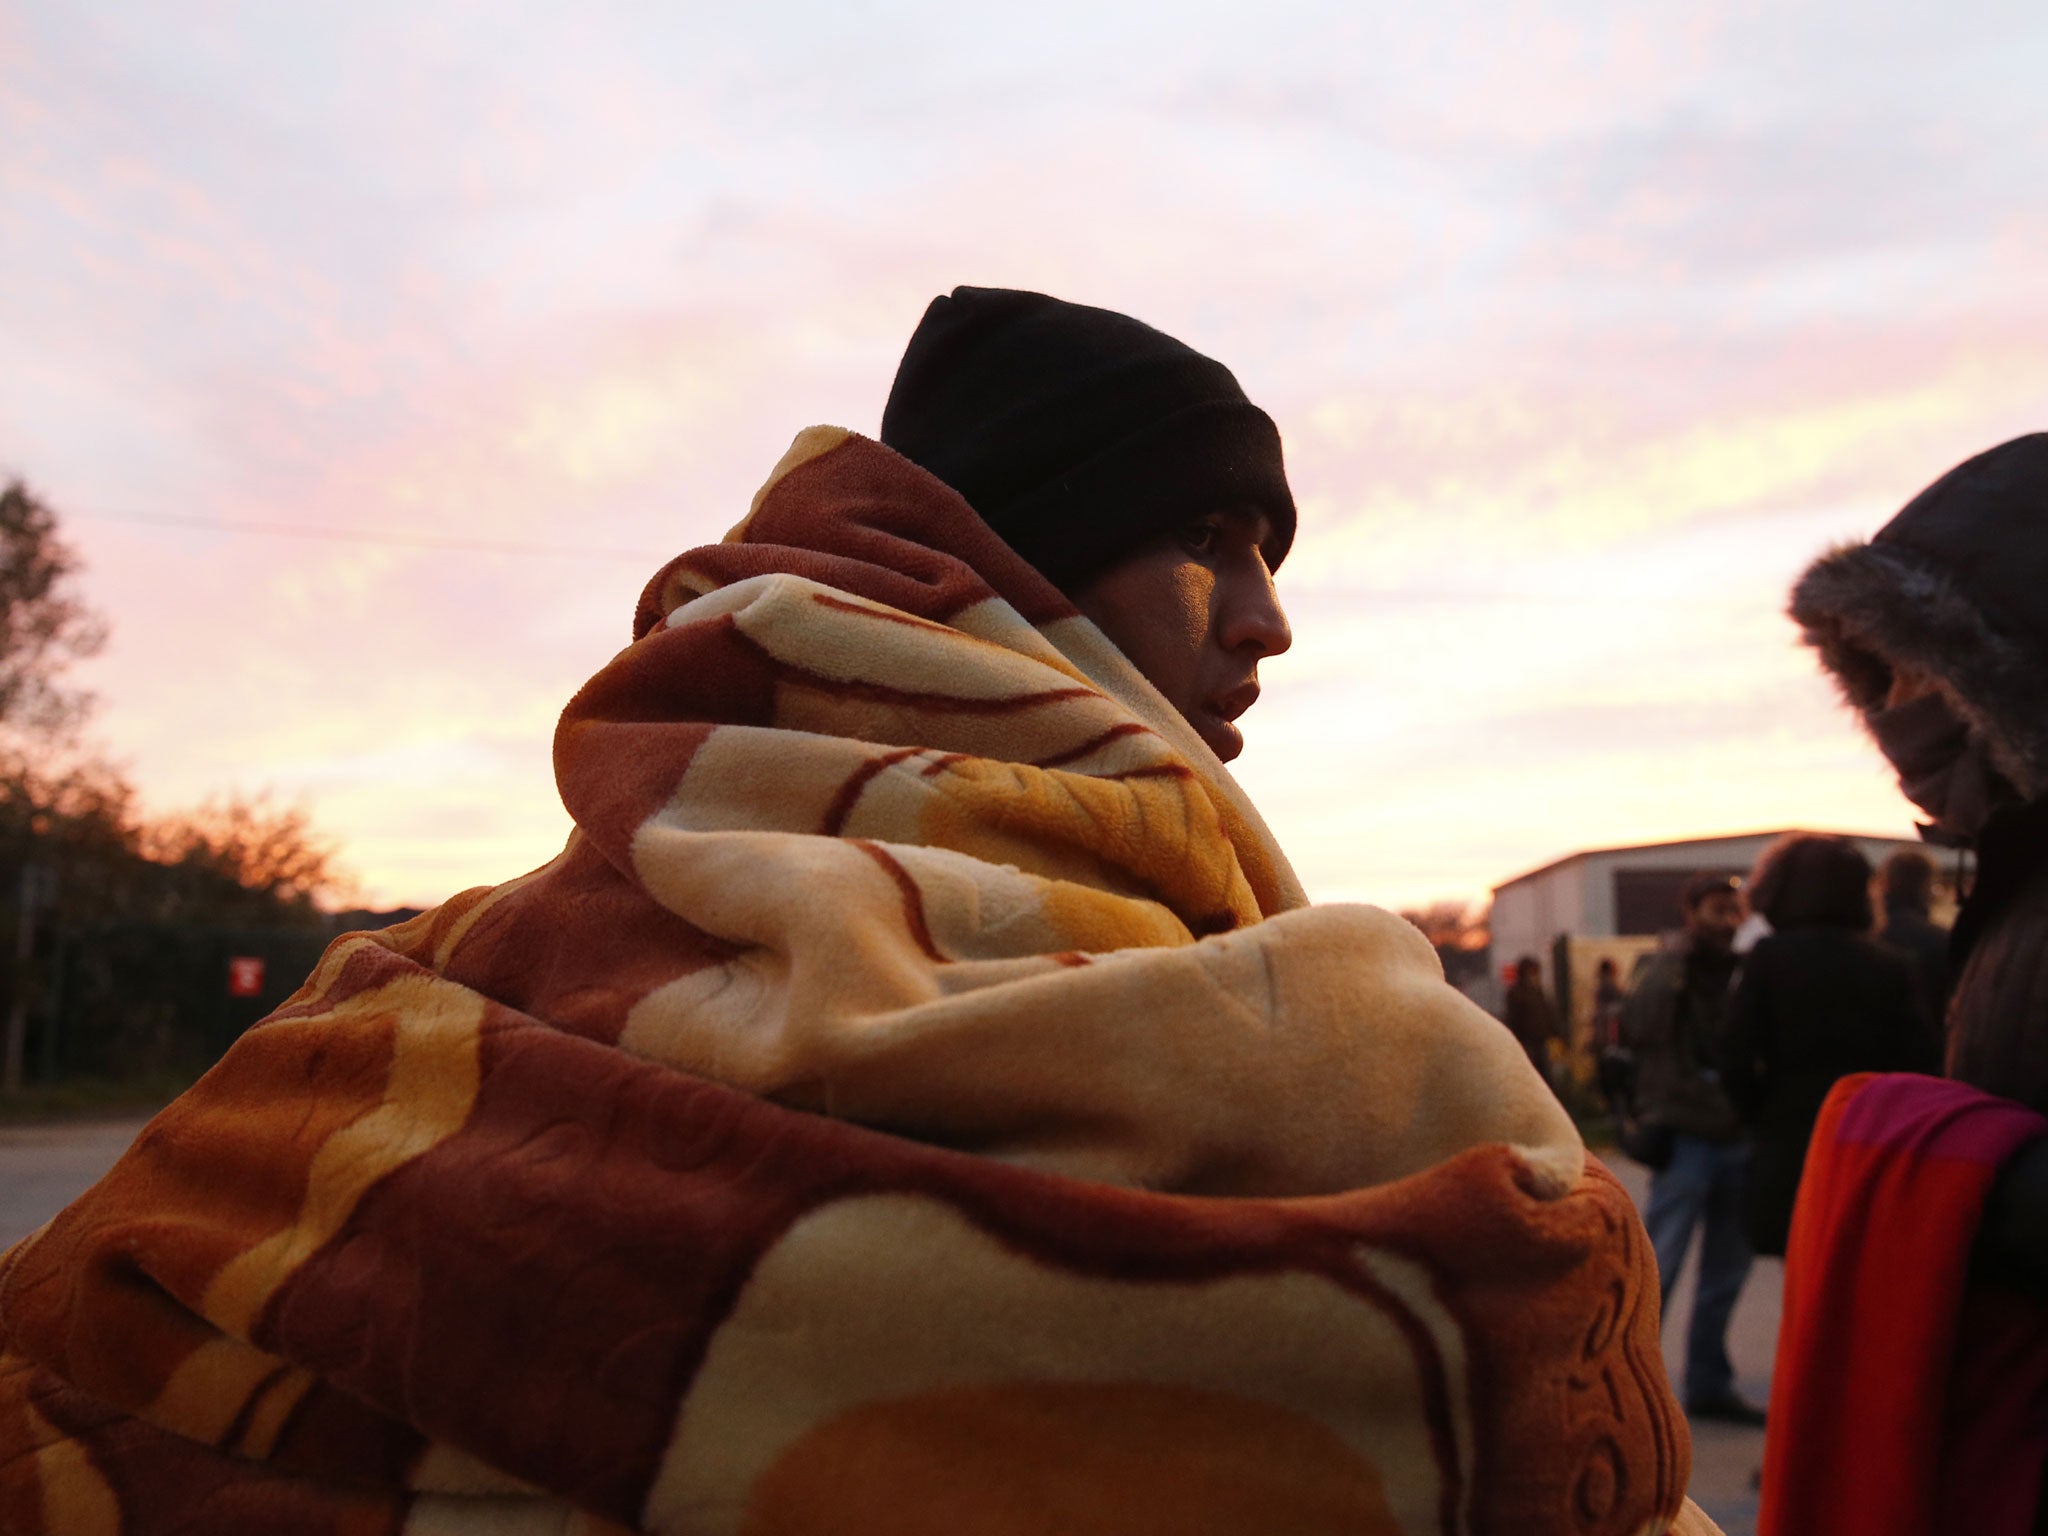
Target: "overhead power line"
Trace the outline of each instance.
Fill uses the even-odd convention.
[[[164,515],[66,510],[63,516],[201,531],[249,533],[394,548],[546,558],[581,558],[630,561],[647,566],[664,563],[682,550],[663,552],[391,533],[373,533],[330,527],[169,514]],[[1337,598],[1363,603],[1422,605],[1588,606],[1670,605],[1746,609],[1782,601],[1776,593],[1739,594],[1715,592],[1533,591],[1446,587],[1364,587],[1342,582],[1319,586],[1311,577],[1292,588],[1294,599],[1304,602]]]
[[[661,562],[681,551],[672,549],[667,554],[576,545],[559,545],[387,533],[368,533],[350,529],[169,514],[163,515],[66,510],[64,516],[205,531],[250,533],[399,548],[555,558],[573,557]]]

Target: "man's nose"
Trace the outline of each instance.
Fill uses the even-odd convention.
[[[1260,558],[1255,569],[1242,572],[1231,584],[1218,638],[1227,651],[1248,653],[1258,660],[1284,653],[1292,645],[1292,634],[1271,575]]]

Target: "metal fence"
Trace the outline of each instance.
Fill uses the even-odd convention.
[[[303,930],[260,930],[123,922],[43,932],[30,955],[16,961],[6,981],[25,1007],[24,1078],[49,1085],[77,1078],[126,1079],[205,1070],[250,1026],[287,998],[310,972],[332,934]]]

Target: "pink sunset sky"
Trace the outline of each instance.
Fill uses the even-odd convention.
[[[1132,312],[1224,360],[1281,425],[1303,525],[1280,581],[1298,643],[1267,669],[1239,772],[1317,897],[1401,904],[1472,894],[1572,848],[1795,824],[1905,833],[1912,813],[1781,617],[1789,579],[1831,540],[1865,535],[1951,462],[2048,421],[2048,7],[2029,5],[1433,5],[645,6],[15,3],[0,13],[0,463],[59,509],[114,639],[79,675],[104,701],[94,730],[160,810],[238,788],[301,802],[341,844],[367,902],[425,904],[544,862],[567,833],[548,767],[552,723],[572,690],[626,641],[635,594],[667,554],[720,536],[799,427],[822,420],[873,432],[902,345],[929,297],[962,282],[1031,287]]]

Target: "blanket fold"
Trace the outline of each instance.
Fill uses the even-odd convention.
[[[2034,1300],[1970,1283],[1971,1255],[1986,1198],[2004,1160],[2048,1132],[2048,1121],[2023,1106],[1956,1082],[1911,1074],[1858,1074],[1835,1085],[1816,1123],[1793,1217],[1766,1444],[1759,1530],[1767,1536],[1830,1530],[1889,1536],[1968,1531],[1974,1536],[2025,1536],[2034,1529],[2048,1426],[2048,1313]]]
[[[338,939],[303,988],[155,1121],[103,1183],[0,1262],[0,1530],[116,1533],[569,1532],[1645,1532],[1708,1529],[1683,1498],[1689,1443],[1661,1371],[1654,1264],[1636,1217],[1504,1030],[1444,984],[1429,947],[1410,926],[1372,908],[1310,908],[1259,817],[1200,741],[1104,638],[935,480],[864,438],[820,428],[801,437],[728,542],[673,561],[642,597],[633,641],[563,712],[556,776],[576,829],[556,861],[383,933]]]

